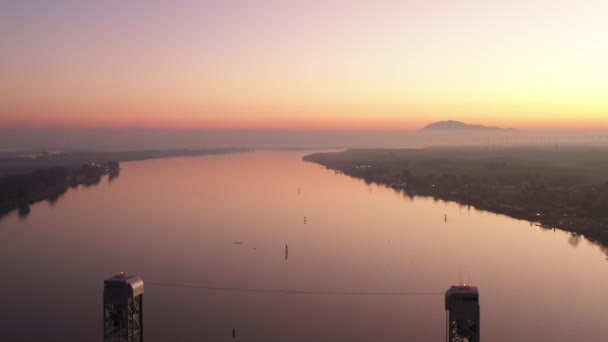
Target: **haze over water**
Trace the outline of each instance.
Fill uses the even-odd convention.
[[[410,198],[401,193],[345,176],[301,160],[305,152],[257,152],[246,154],[163,159],[123,163],[120,176],[110,182],[106,177],[99,185],[70,190],[53,205],[47,202],[35,204],[30,215],[22,220],[14,213],[0,220],[0,271],[3,276],[4,310],[0,310],[0,341],[102,341],[102,280],[120,271],[140,275],[148,284],[154,282],[223,287],[280,290],[355,292],[429,292],[442,294],[421,296],[375,296],[276,294],[218,291],[146,285],[144,296],[145,335],[147,341],[231,341],[234,327],[239,341],[442,341],[445,337],[445,316],[442,292],[458,282],[460,267],[463,280],[480,287],[481,333],[484,341],[606,341],[605,285],[608,281],[608,262],[599,247],[564,232],[538,229],[523,221],[421,197]],[[28,321],[32,329],[16,330]],[[289,259],[285,258],[285,245],[289,245]]]

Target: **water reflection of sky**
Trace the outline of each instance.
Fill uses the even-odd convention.
[[[480,287],[483,340],[512,341],[514,331],[532,341],[605,340],[608,334],[603,327],[608,316],[601,303],[608,277],[604,255],[598,246],[568,233],[531,227],[529,223],[429,198],[414,197],[339,174],[300,159],[302,152],[257,152],[252,154],[175,158],[123,163],[120,177],[86,188],[71,189],[52,205],[48,201],[33,205],[31,215],[21,220],[14,212],[0,221],[0,270],[6,275],[0,287],[5,294],[5,306],[13,309],[0,311],[0,340],[10,341],[43,339],[101,341],[101,295],[103,279],[119,271],[140,274],[145,281],[196,284],[205,286],[320,291],[442,292],[457,282],[459,268],[463,279]],[[242,293],[147,286],[144,297],[146,341],[229,341],[234,327],[241,339],[251,341],[438,341],[444,338],[443,296],[384,297]]]

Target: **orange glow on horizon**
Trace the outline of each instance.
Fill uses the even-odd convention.
[[[416,130],[432,122],[449,119],[492,126],[537,130],[608,130],[608,47],[604,42],[608,31],[603,14],[608,10],[608,3],[583,6],[574,1],[538,3],[509,3],[468,0],[458,4],[427,2],[380,3],[362,2],[345,7],[332,3],[319,4],[282,2],[265,7],[243,2],[236,6],[192,2],[179,7],[107,1],[80,8],[59,3],[55,12],[17,3],[0,10],[0,47],[5,53],[0,64],[0,128],[130,128],[157,129],[272,130]]]
[[[301,131],[416,131],[435,121],[418,121],[386,119],[381,118],[374,120],[363,119],[359,121],[350,119],[337,119],[329,118],[325,120],[287,119],[279,119],[264,121],[258,119],[242,120],[235,119],[231,120],[178,120],[156,119],[139,120],[135,119],[111,120],[97,120],[93,119],[81,120],[66,119],[62,120],[9,120],[0,124],[0,129],[122,129],[165,130],[208,130],[229,131],[233,130],[272,131],[288,130]],[[475,121],[463,120],[467,123],[479,123],[484,125],[515,129],[525,131],[608,131],[608,120],[586,120],[579,122],[554,122],[550,124],[542,120],[531,120],[519,123],[508,120],[500,121],[491,121],[481,120]],[[459,118],[444,118],[436,121],[458,119]]]

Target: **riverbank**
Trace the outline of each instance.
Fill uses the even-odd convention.
[[[124,152],[83,152],[61,153],[42,153],[33,157],[6,153],[0,157],[0,175],[6,175],[0,179],[0,217],[18,209],[20,216],[27,216],[30,212],[30,206],[35,203],[46,200],[54,202],[70,188],[74,188],[80,185],[91,186],[99,183],[103,176],[107,175],[111,178],[118,176],[120,171],[119,162],[183,156],[192,156],[218,154],[241,153],[253,151],[248,149],[232,148],[225,148],[221,149]]]
[[[608,148],[539,146],[502,148],[490,147],[464,147],[408,149],[347,150],[343,152],[317,153],[305,156],[304,160],[320,164],[328,168],[368,182],[382,184],[412,196],[429,196],[528,221],[546,229],[558,228],[597,242],[608,247]]]
[[[84,164],[98,163],[113,160],[120,162],[173,157],[237,153],[242,153],[254,151],[252,149],[242,148],[215,148],[211,149],[183,149],[161,150],[131,151],[112,152],[104,151],[36,151],[0,152],[0,177],[5,176],[29,173],[37,170],[56,167],[77,168]]]

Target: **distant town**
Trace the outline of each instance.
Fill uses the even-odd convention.
[[[519,146],[509,147],[480,146],[476,147],[456,147],[413,149],[362,149],[339,152],[318,153],[305,156],[304,160],[317,163],[350,176],[362,179],[369,183],[379,183],[411,196],[431,196],[438,199],[458,202],[464,205],[525,220],[545,229],[557,228],[582,236],[608,247],[608,176],[603,172],[608,164],[608,148],[544,146]]]

